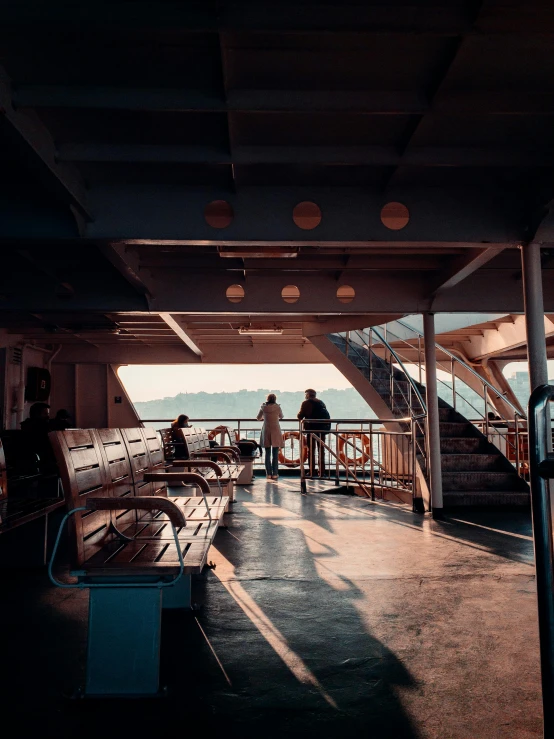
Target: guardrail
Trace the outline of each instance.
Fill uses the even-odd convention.
[[[284,437],[284,446],[279,455],[280,466],[293,470],[298,469],[302,492],[306,492],[306,481],[312,479],[333,481],[336,485],[354,486],[363,494],[374,500],[389,492],[395,499],[406,502],[417,495],[416,469],[416,456],[420,447],[421,434],[418,418],[364,419],[332,419],[326,422],[332,426],[323,439],[305,428],[306,423],[321,423],[321,419],[305,419],[285,418],[280,422]],[[220,444],[226,434],[233,443],[241,439],[255,440],[258,444],[263,423],[244,418],[226,419],[201,418],[188,421],[193,425],[201,425],[213,433],[214,439]],[[144,424],[158,429],[170,426],[171,419],[151,418],[140,420]],[[316,470],[309,463],[310,459],[319,459],[319,449],[323,450],[324,464]],[[391,431],[385,428],[384,424],[408,425],[408,431]],[[262,457],[255,459],[255,467],[262,468],[264,463]]]

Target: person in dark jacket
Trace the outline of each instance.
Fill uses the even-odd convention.
[[[55,458],[48,436],[50,429],[49,411],[50,407],[46,402],[38,402],[31,405],[29,412],[29,417],[21,423],[21,430],[24,435],[27,449],[38,456],[39,460],[39,469],[42,474],[48,474],[56,471],[57,469]]]
[[[49,421],[49,430],[57,430],[64,431],[72,427],[72,421],[71,417],[66,409],[59,409],[54,418]]]
[[[306,432],[306,442],[308,446],[308,452],[309,472],[310,476],[317,475],[316,466],[316,448],[318,451],[318,455],[319,476],[325,475],[325,448],[323,444],[326,434],[324,430],[321,430],[321,424],[316,421],[305,421],[304,428]],[[297,419],[316,419],[322,417],[321,410],[326,408],[325,404],[318,398],[315,390],[310,388],[305,391],[305,399],[302,403],[299,411],[297,415]]]

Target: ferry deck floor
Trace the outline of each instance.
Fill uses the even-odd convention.
[[[240,488],[226,529],[219,531],[210,558],[217,566],[194,579],[193,598],[202,607],[193,613],[171,612],[163,616],[162,681],[169,688],[167,697],[148,700],[71,700],[63,696],[84,679],[88,592],[53,588],[44,571],[2,571],[2,736],[99,737],[196,735],[230,737],[351,737],[461,739],[542,737],[536,601],[530,514],[526,512],[468,512],[437,521],[412,513],[407,506],[315,491],[323,486],[310,482],[309,495],[300,496],[298,479],[281,478],[278,483],[258,478],[254,485]]]

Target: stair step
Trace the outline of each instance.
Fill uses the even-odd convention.
[[[443,492],[443,505],[446,510],[458,507],[481,506],[493,506],[504,507],[508,506],[527,507],[530,505],[530,497],[529,492],[513,490],[505,491],[475,491]]]
[[[451,421],[446,422],[440,421],[440,435],[447,437],[471,437],[476,435],[476,428],[468,421],[461,422]]]
[[[467,472],[490,471],[504,471],[505,460],[501,454],[475,453],[476,454],[454,453],[441,453],[442,472]]]
[[[469,471],[443,472],[442,477],[444,491],[460,491],[469,492],[477,490],[482,491],[492,491],[497,492],[509,490],[525,489],[525,482],[519,478],[515,472],[495,471]]]
[[[441,454],[477,454],[482,449],[486,448],[487,444],[485,440],[479,437],[441,437]]]

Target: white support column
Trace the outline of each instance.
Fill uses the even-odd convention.
[[[429,460],[431,496],[431,507],[434,518],[441,518],[443,509],[442,475],[441,464],[439,414],[437,384],[434,314],[430,313],[423,314],[426,391],[427,415],[427,436]]]
[[[524,302],[526,327],[530,385],[530,393],[539,385],[548,384],[548,374],[546,344],[544,321],[544,309],[540,244],[532,243],[521,247]]]

